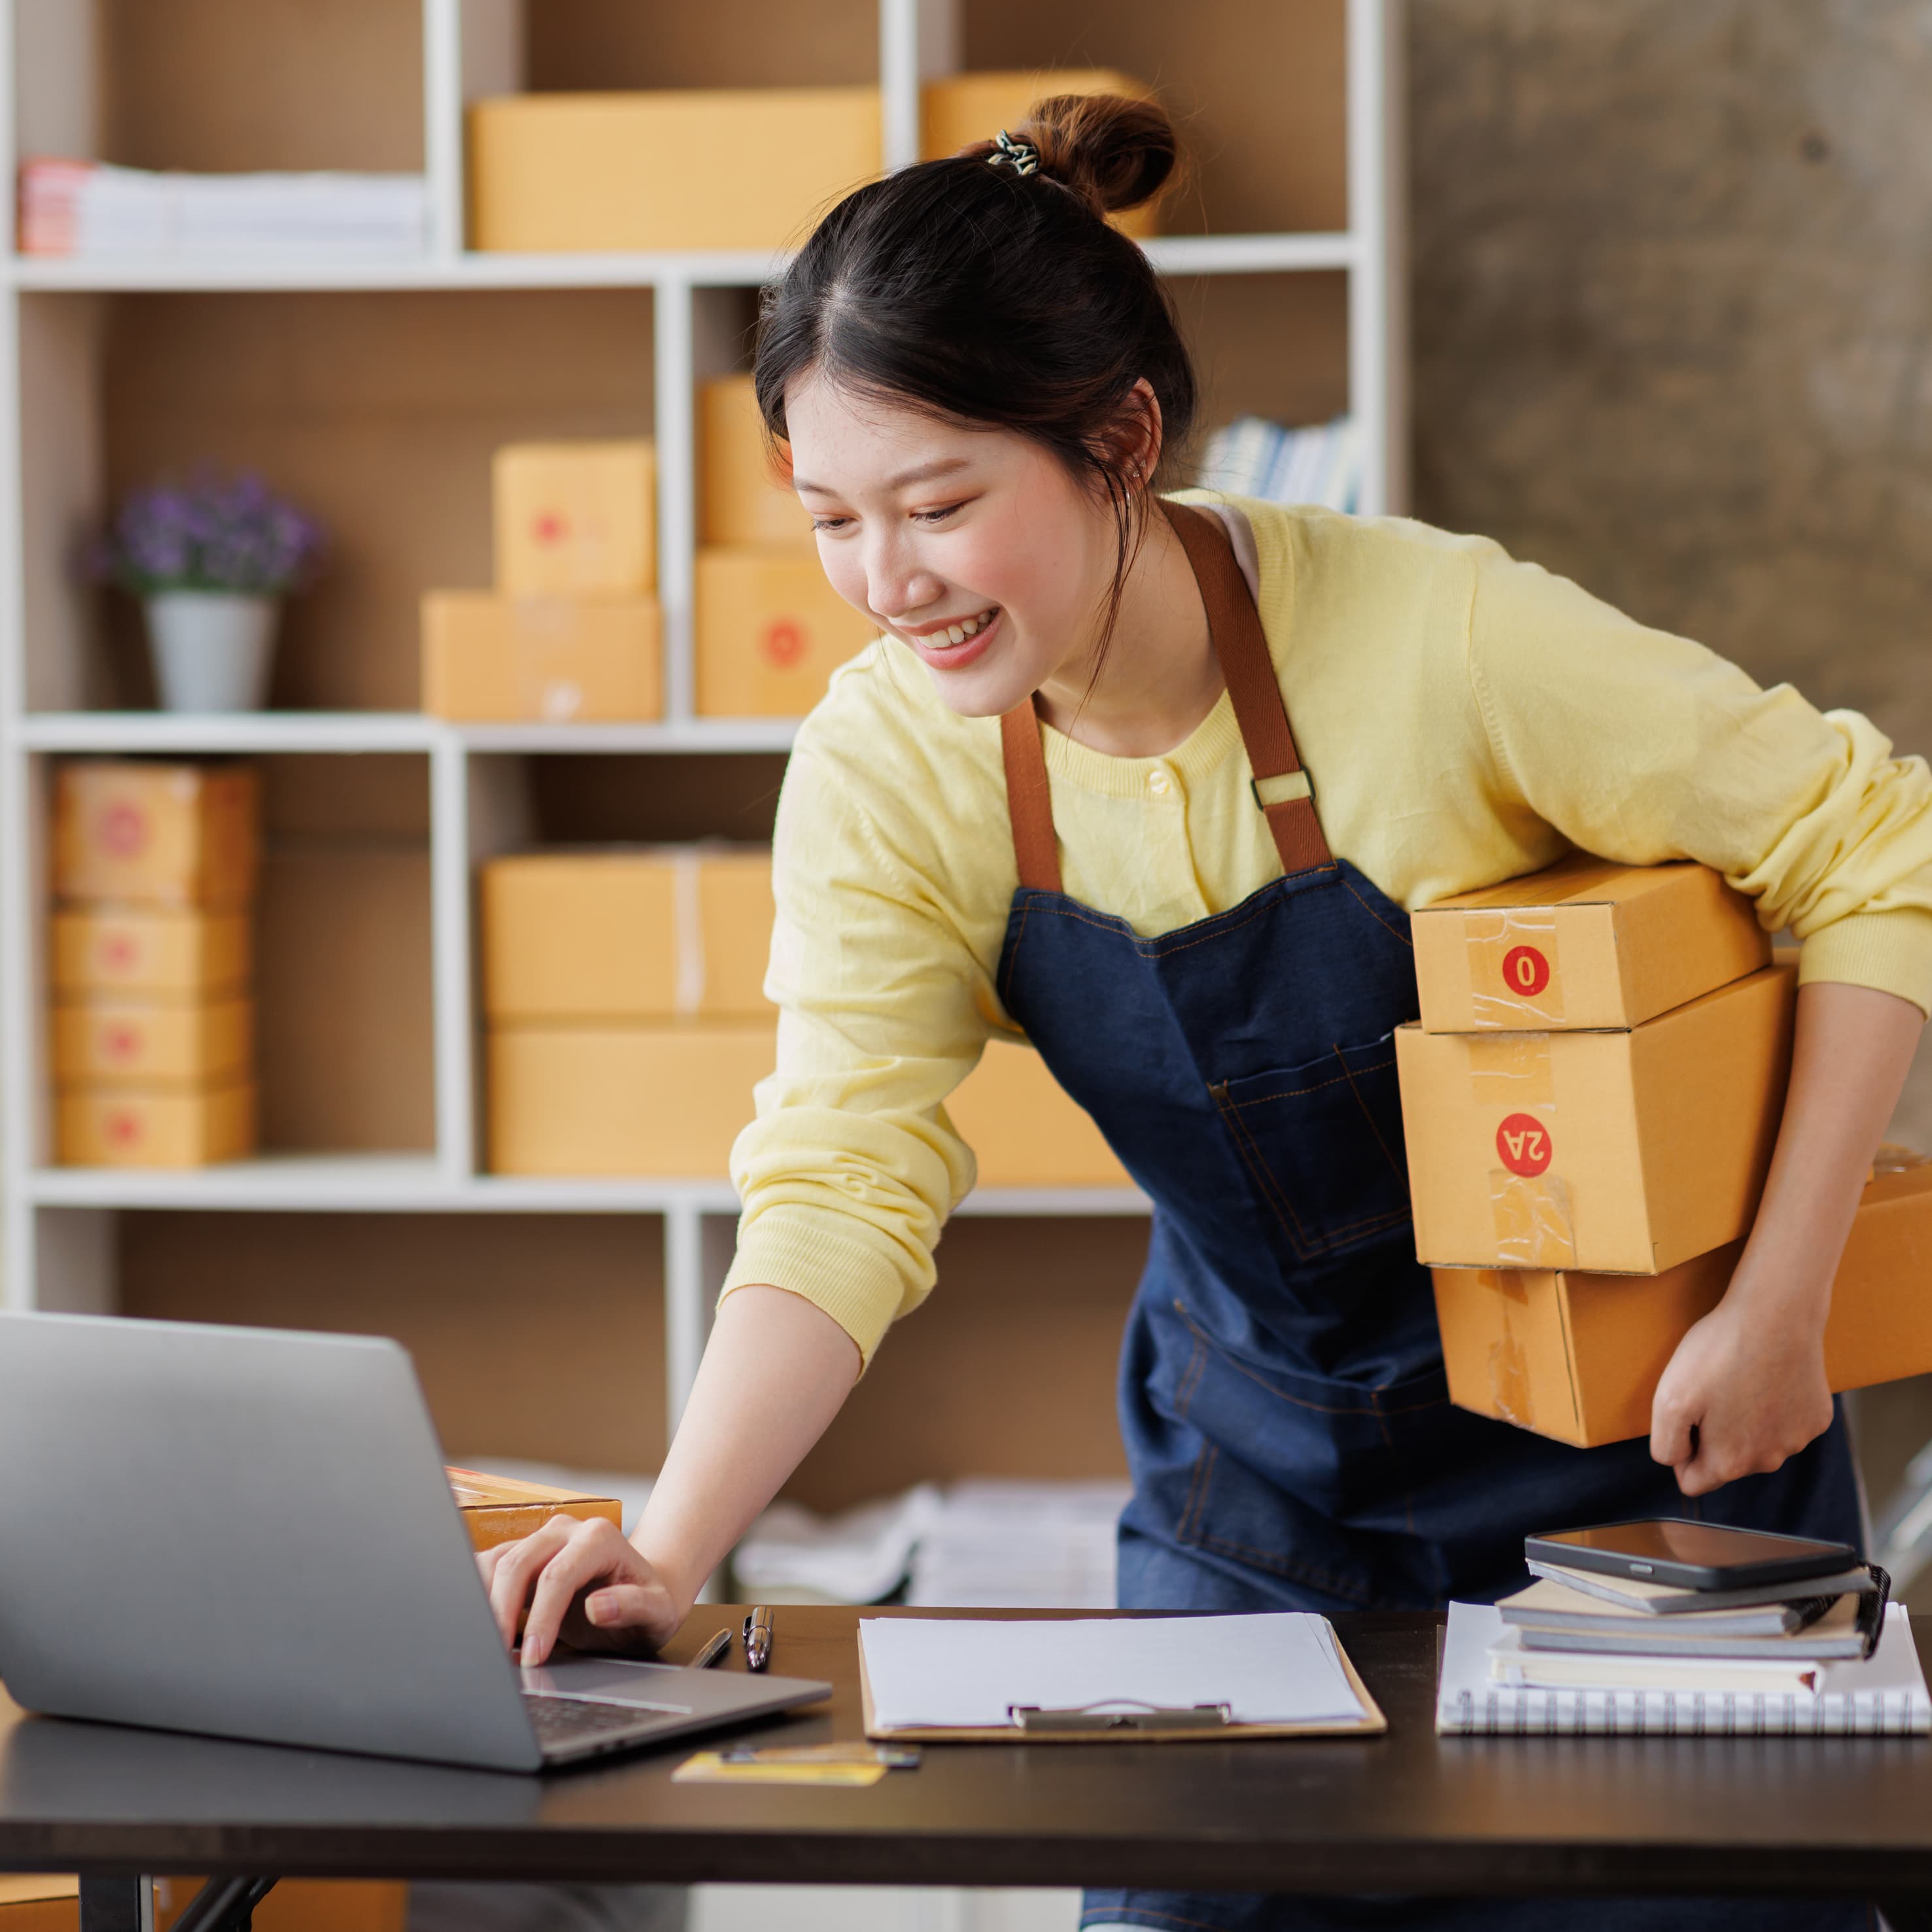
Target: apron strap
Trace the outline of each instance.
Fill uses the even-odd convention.
[[[1030,696],[1001,716],[1000,724],[1005,778],[1020,884],[1024,890],[1060,892],[1062,878],[1051,808],[1049,784],[1037,714]]]
[[[1222,520],[1208,512],[1171,502],[1161,505],[1184,547],[1202,592],[1210,632],[1251,767],[1250,790],[1266,818],[1287,874],[1331,866],[1334,862],[1316,812],[1309,779],[1303,770],[1259,616]]]

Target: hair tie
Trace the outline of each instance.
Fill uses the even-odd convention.
[[[995,151],[986,157],[990,165],[998,166],[1003,164],[1010,166],[1016,176],[1024,177],[1035,172],[1039,166],[1039,149],[1030,142],[1015,140],[1004,128],[995,135]]]

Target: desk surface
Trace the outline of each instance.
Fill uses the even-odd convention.
[[[1649,1890],[1932,1893],[1932,1739],[1437,1738],[1432,1726],[1438,1618],[1364,1614],[1336,1620],[1340,1634],[1391,1724],[1382,1738],[1172,1744],[928,1746],[922,1766],[856,1791],[672,1785],[669,1773],[695,1746],[687,1740],[595,1768],[532,1778],[22,1717],[0,1702],[0,1869],[269,1872],[290,1875],[1024,1886],[1107,1883],[1226,1889],[1557,1892]],[[773,1667],[836,1683],[830,1704],[740,1732],[762,1742],[812,1742],[860,1735],[854,1610],[780,1609]],[[681,1658],[740,1610],[701,1606],[667,1655]],[[1921,1652],[1932,1656],[1932,1618],[1916,1618]]]

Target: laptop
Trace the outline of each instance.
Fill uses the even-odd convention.
[[[21,1706],[50,1714],[507,1770],[532,1771],[761,1718],[829,1696],[827,1683],[561,1652],[539,1669],[520,1670],[505,1653],[409,1355],[389,1340],[66,1315],[0,1313],[0,1679]]]

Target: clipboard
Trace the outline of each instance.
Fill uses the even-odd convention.
[[[913,1742],[1060,1743],[1202,1742],[1294,1737],[1367,1737],[1386,1732],[1388,1722],[1330,1628],[1335,1654],[1363,1713],[1360,1722],[1243,1723],[1230,1720],[1224,1706],[1178,1709],[1132,1705],[1126,1700],[1106,1710],[1024,1708],[1006,1725],[988,1726],[880,1726],[878,1722],[862,1641],[856,1639],[865,1736],[874,1740]]]

